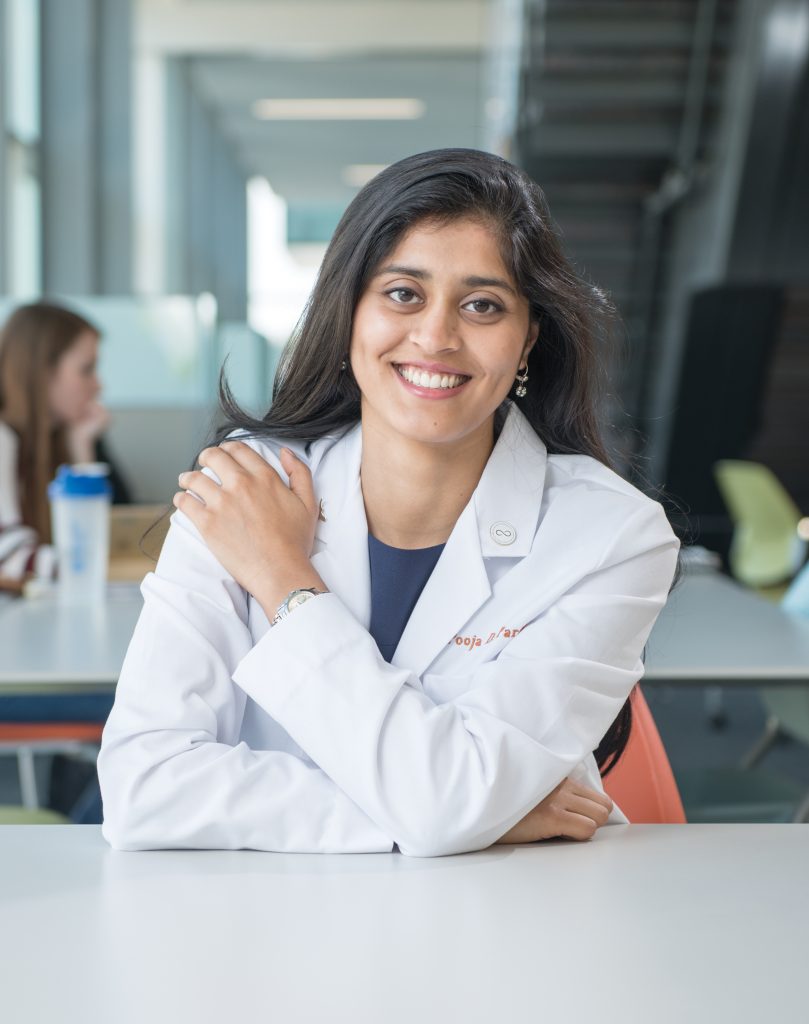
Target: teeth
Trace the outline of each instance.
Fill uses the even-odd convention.
[[[445,389],[457,387],[467,379],[464,375],[432,374],[406,365],[404,366],[397,366],[397,370],[403,378],[417,386],[434,389]]]

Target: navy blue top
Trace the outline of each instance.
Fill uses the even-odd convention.
[[[415,605],[444,548],[444,544],[422,549],[401,549],[389,546],[376,539],[369,532],[368,539],[371,585],[371,621],[369,630],[385,660],[390,662]]]

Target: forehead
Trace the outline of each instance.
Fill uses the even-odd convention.
[[[480,219],[462,218],[447,221],[427,220],[419,222],[409,228],[381,263],[406,263],[434,270],[449,271],[458,276],[495,276],[504,277],[513,283],[510,271],[503,259],[500,237],[492,225]]]

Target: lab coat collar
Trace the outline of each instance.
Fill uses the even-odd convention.
[[[471,500],[461,514],[407,624],[393,659],[393,664],[409,667],[419,675],[492,593],[484,559],[498,557],[521,558],[530,552],[537,526],[547,463],[546,449],[523,414],[512,404],[498,439]],[[359,423],[335,446],[324,461],[318,496],[323,498],[326,521],[318,523],[316,533],[317,549],[311,561],[329,588],[337,593],[362,625],[370,626],[371,600],[366,518],[360,483],[362,436]]]
[[[483,557],[502,557],[521,558],[528,554],[533,543],[542,498],[547,462],[547,454],[545,446],[518,407],[512,403],[499,437],[473,496]],[[512,529],[494,529],[499,524]]]
[[[546,470],[546,449],[522,413],[513,404],[472,498],[462,513],[409,619],[392,660],[393,665],[411,668],[419,677],[437,656],[463,629],[464,625],[491,595],[491,584],[484,559],[497,557],[522,558],[530,551],[536,531]]]

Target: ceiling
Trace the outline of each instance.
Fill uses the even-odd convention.
[[[192,63],[192,79],[198,92],[215,112],[247,173],[266,175],[275,190],[291,202],[348,202],[356,191],[343,181],[344,168],[353,164],[388,164],[414,152],[451,145],[477,147],[482,137],[480,62],[476,55],[453,54],[438,56],[411,55],[379,57],[369,56],[321,60],[238,57],[194,57]],[[424,117],[407,121],[260,121],[250,111],[255,100],[273,97],[411,97],[424,101]]]
[[[445,146],[484,147],[486,136],[486,51],[491,35],[490,0],[215,0],[138,0],[135,35],[137,55],[187,60],[193,87],[213,114],[246,174],[267,176],[275,191],[297,206],[345,205],[357,191],[343,179],[348,164],[387,164],[412,153]],[[252,105],[263,98],[408,97],[424,101],[424,117],[407,121],[262,121],[253,116]]]

